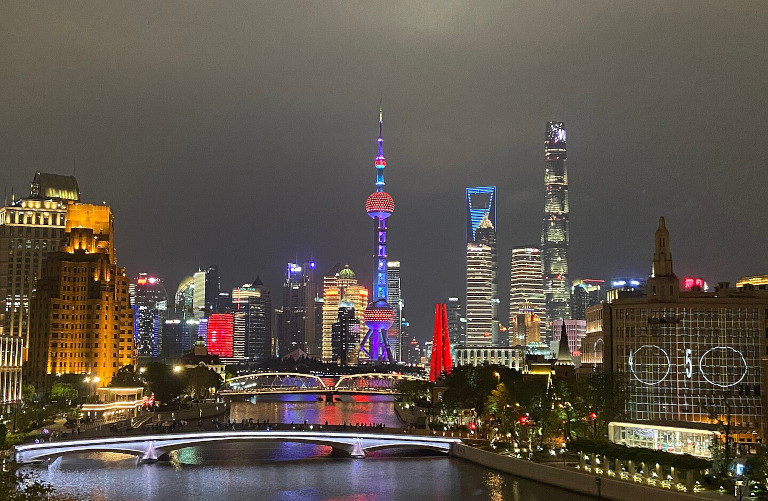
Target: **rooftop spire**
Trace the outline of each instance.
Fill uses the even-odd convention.
[[[375,165],[377,173],[376,184],[376,191],[380,192],[384,191],[384,170],[386,163],[383,153],[383,109],[380,101],[379,120],[379,136],[377,140],[378,146],[378,154],[375,160]]]

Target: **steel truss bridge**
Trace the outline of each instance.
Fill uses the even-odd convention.
[[[388,448],[412,448],[425,449],[450,454],[452,445],[462,443],[459,438],[424,436],[401,434],[353,433],[318,431],[228,431],[224,432],[205,432],[127,437],[115,437],[21,445],[15,447],[15,459],[19,464],[40,463],[54,460],[61,456],[73,454],[101,452],[121,453],[135,456],[146,462],[168,459],[168,453],[175,450],[212,443],[222,443],[256,441],[266,442],[305,443],[328,446],[341,453],[352,457],[361,458],[369,451]]]
[[[348,375],[341,376],[335,384],[330,386],[318,376],[308,374],[273,372],[271,373],[257,373],[234,377],[226,381],[220,393],[224,395],[234,396],[239,395],[301,393],[318,393],[331,395],[341,393],[364,394],[398,394],[397,385],[400,381],[409,380],[423,380],[417,377],[397,374],[371,373]]]

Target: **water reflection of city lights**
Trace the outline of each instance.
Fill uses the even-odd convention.
[[[489,495],[488,499],[491,501],[504,501],[503,493],[504,481],[502,477],[498,474],[492,472],[488,472],[484,478],[484,482],[487,487],[489,491]]]

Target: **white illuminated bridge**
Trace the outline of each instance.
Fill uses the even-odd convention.
[[[235,377],[227,380],[220,393],[224,395],[248,395],[264,393],[323,393],[327,394],[346,393],[375,394],[397,394],[397,383],[404,380],[422,380],[418,377],[397,374],[375,373],[358,374],[341,376],[335,385],[329,386],[319,377],[315,375],[296,373],[275,373],[256,373]]]
[[[390,448],[410,448],[425,449],[450,454],[452,444],[457,444],[461,442],[459,438],[423,436],[403,434],[353,433],[318,431],[242,431],[208,432],[140,436],[134,437],[116,437],[22,445],[15,447],[15,458],[18,463],[23,464],[48,461],[64,455],[100,452],[120,453],[135,456],[146,462],[150,462],[167,458],[167,454],[173,450],[213,443],[245,442],[250,441],[304,443],[327,446],[353,457],[362,458],[369,451]]]

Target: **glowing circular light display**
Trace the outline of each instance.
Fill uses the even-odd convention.
[[[655,345],[643,345],[629,355],[628,364],[631,372],[634,378],[641,383],[649,386],[653,386],[658,384],[665,380],[671,371],[671,361],[667,352],[660,347]],[[657,351],[656,357],[658,357],[658,353],[662,354],[666,362],[666,369],[662,377],[658,377],[658,374],[653,374],[653,367],[649,364],[642,364],[637,363],[638,355],[640,355],[641,360],[645,361],[654,355],[653,351]],[[636,362],[638,366],[635,367]],[[642,353],[644,351],[647,353]]]
[[[744,357],[741,352],[731,347],[723,346],[718,346],[708,350],[699,358],[699,369],[702,377],[710,384],[723,388],[734,386],[740,383],[746,376],[748,372],[748,365]],[[723,373],[720,371],[731,369],[735,369],[740,365],[742,368],[741,376],[736,379],[738,372],[731,374],[727,372]],[[731,381],[726,384],[715,382],[716,376],[723,376]],[[709,357],[717,357],[708,363],[704,360]],[[711,372],[716,374],[707,374],[704,369],[705,367]]]
[[[394,202],[391,196],[385,192],[373,192],[368,198],[365,204],[366,211],[372,218],[383,217],[385,218],[392,214],[394,210]]]

